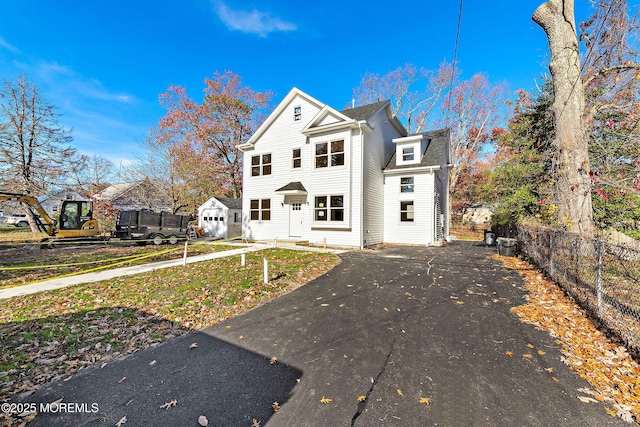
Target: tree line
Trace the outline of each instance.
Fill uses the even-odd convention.
[[[387,99],[410,134],[445,127],[451,130],[450,193],[454,215],[463,213],[467,207],[480,202],[493,206],[499,223],[533,220],[592,235],[594,225],[599,228],[613,227],[634,234],[640,219],[640,157],[638,140],[640,68],[636,62],[639,24],[624,0],[594,4],[594,13],[576,28],[573,18],[573,0],[549,0],[537,9],[532,18],[548,35],[551,55],[550,75],[542,76],[535,91],[517,90],[512,101],[507,84],[493,84],[483,72],[464,79],[457,64],[444,62],[432,70],[405,64],[387,73],[366,73],[352,93],[358,106]],[[201,101],[194,99],[184,87],[172,86],[158,98],[166,113],[144,140],[144,154],[138,157],[119,180],[149,179],[174,210],[193,212],[211,196],[242,197],[242,155],[237,146],[251,136],[270,111],[273,93],[254,90],[242,84],[238,74],[217,72],[205,80]],[[38,195],[64,185],[90,196],[114,181],[114,164],[100,156],[80,155],[72,145],[72,131],[61,125],[58,110],[47,102],[40,90],[23,75],[14,81],[5,81],[0,94],[0,189]]]

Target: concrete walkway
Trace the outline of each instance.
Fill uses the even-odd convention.
[[[26,285],[13,287],[4,289],[0,289],[0,299],[5,299],[17,296],[25,295],[62,288],[78,284],[96,282],[122,276],[133,275],[161,269],[183,265],[185,260],[181,259],[170,260],[157,262],[134,266],[113,269],[46,280]],[[189,264],[258,251],[274,247],[273,244],[263,243],[252,243],[250,244],[238,244],[239,248],[231,250],[187,257],[186,263]],[[322,248],[318,248],[299,246],[283,242],[279,242],[277,247],[296,250],[315,251],[322,251]],[[339,253],[344,252],[332,250],[333,253]]]

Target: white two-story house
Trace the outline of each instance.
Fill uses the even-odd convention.
[[[447,233],[449,138],[447,130],[409,135],[398,119],[392,114],[389,101],[338,111],[294,87],[248,141],[240,146],[244,154],[243,196],[242,200],[243,234],[247,239],[262,240],[282,239],[308,241],[313,244],[362,248],[366,246],[383,243],[431,245],[441,241]]]

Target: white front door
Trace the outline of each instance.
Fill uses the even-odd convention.
[[[303,220],[302,203],[291,203],[290,206],[289,232],[289,237],[302,237],[303,229]]]

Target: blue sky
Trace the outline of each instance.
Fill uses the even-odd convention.
[[[74,146],[84,153],[103,155],[118,165],[132,160],[152,127],[166,113],[158,103],[158,95],[172,85],[184,86],[192,97],[200,100],[205,79],[217,71],[233,71],[241,76],[245,85],[260,91],[273,90],[276,104],[294,86],[339,110],[351,101],[353,90],[366,72],[384,73],[408,63],[434,70],[443,60],[452,61],[459,5],[457,0],[433,2],[421,0],[399,2],[351,2],[328,0],[293,6],[293,2],[278,0],[247,1],[231,0],[130,0],[92,1],[0,0],[0,80],[12,80],[23,73],[42,90],[46,99],[60,109],[62,125],[73,128]],[[477,72],[485,72],[493,83],[507,82],[512,90],[533,88],[535,79],[547,71],[548,47],[544,33],[530,18],[541,0],[497,0],[492,3],[464,0],[457,65],[466,78]],[[589,0],[575,0],[578,19],[592,12]]]

